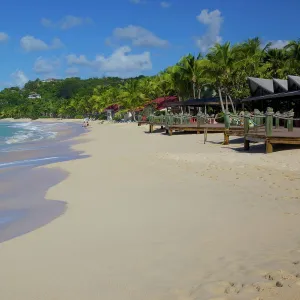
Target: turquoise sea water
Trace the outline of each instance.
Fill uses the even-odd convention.
[[[13,122],[9,123],[0,121],[0,243],[31,231],[50,222],[54,219],[62,214],[66,209],[65,203],[61,201],[49,201],[45,200],[45,193],[52,186],[58,183],[66,177],[65,173],[58,169],[41,169],[36,167],[42,166],[53,163],[83,158],[87,156],[70,149],[73,144],[72,138],[77,136],[86,131],[80,124],[59,122],[60,123],[24,122]]]
[[[35,161],[35,163],[54,160],[59,157],[51,155],[51,151],[41,151],[42,148],[48,148],[57,145],[59,141],[56,137],[61,133],[69,130],[70,132],[74,133],[74,125],[63,123],[20,122],[19,122],[0,122],[0,169],[21,164],[27,164]],[[36,152],[40,149],[39,153]]]
[[[59,125],[58,123],[48,124],[28,122],[24,123],[10,123],[0,122],[0,147],[3,148],[4,146],[11,145],[20,144],[33,141],[37,141],[45,139],[55,138],[56,134],[55,128]]]

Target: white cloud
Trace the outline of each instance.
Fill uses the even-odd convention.
[[[160,3],[161,7],[165,8],[169,8],[171,5],[171,3],[169,2],[163,1]]]
[[[43,41],[32,36],[30,36],[28,35],[21,38],[20,43],[21,47],[26,51],[28,52],[35,51],[43,51],[53,49],[61,48],[63,45],[63,43],[57,38],[53,39],[52,43],[48,45],[47,43]]]
[[[289,42],[288,40],[271,40],[273,41],[269,41],[268,43],[270,42],[272,43],[270,47],[271,48],[283,49]]]
[[[200,15],[197,16],[197,20],[201,23],[207,26],[207,29],[205,33],[202,37],[197,38],[196,42],[197,46],[201,49],[201,51],[205,52],[216,43],[221,43],[222,39],[220,35],[221,25],[223,21],[223,16],[222,18],[221,13],[219,10],[215,10],[210,12],[209,11],[208,9],[205,9],[201,11]]]
[[[41,24],[45,27],[52,27],[53,26],[53,22],[51,20],[44,18],[41,19]]]
[[[158,37],[155,34],[148,30],[142,27],[138,26],[129,25],[129,26],[122,28],[116,28],[113,33],[113,38],[114,38],[118,40],[122,40],[131,41],[133,46],[158,47],[165,47],[169,45],[169,42]]]
[[[51,43],[50,48],[55,49],[61,48],[65,46],[64,45],[60,39],[58,38],[54,38],[52,41],[52,45]]]
[[[107,57],[100,55],[96,56],[96,61],[99,65],[99,69],[105,72],[114,73],[114,72],[118,73],[133,72],[147,70],[151,69],[152,65],[149,51],[141,54],[129,54],[131,51],[131,47],[125,46],[120,48],[113,52],[111,56]]]
[[[32,51],[37,51],[46,50],[49,48],[47,44],[43,41],[39,39],[37,39],[32,36],[25,36],[21,38],[20,42],[21,46],[24,50],[29,52]]]
[[[63,17],[61,20],[57,21],[53,21],[49,19],[45,18],[44,17],[41,21],[41,24],[46,27],[53,28],[59,28],[63,30],[71,29],[71,28],[82,25],[92,23],[92,19],[90,18],[77,17],[75,16],[70,15]]]
[[[143,4],[147,2],[143,0],[142,0],[130,0],[131,3],[138,4]]]
[[[87,66],[91,65],[91,64],[85,56],[86,55],[82,55],[76,56],[75,54],[71,54],[66,56],[67,62],[70,65],[78,65]]]
[[[8,34],[7,34],[4,32],[0,32],[0,42],[4,42],[8,40],[9,37]]]
[[[52,74],[57,70],[60,65],[60,61],[57,59],[45,59],[41,57],[40,57],[35,61],[33,69],[35,73],[40,74],[44,74],[44,75],[48,74]]]
[[[105,75],[112,76],[128,77],[140,74],[143,71],[152,69],[152,64],[150,54],[149,52],[144,52],[140,54],[130,54],[132,48],[125,46],[114,51],[110,56],[106,57],[103,55],[97,55],[95,60],[89,60],[83,55],[77,56],[72,54],[66,57],[68,65],[79,65],[88,67],[94,69],[95,71],[104,73]]]
[[[20,87],[23,87],[28,81],[29,80],[23,71],[19,70],[15,71],[15,72],[11,74],[11,76],[13,79],[13,84],[11,85],[16,85]]]
[[[79,74],[79,69],[75,67],[71,67],[71,68],[66,69],[65,73],[69,76],[75,76]]]

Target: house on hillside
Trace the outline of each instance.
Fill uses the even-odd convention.
[[[48,79],[42,80],[43,83],[55,82],[59,80],[54,78],[50,78]]]
[[[29,93],[28,99],[40,99],[41,97],[41,95],[36,93],[31,93],[30,95]]]

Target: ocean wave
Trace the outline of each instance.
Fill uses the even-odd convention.
[[[45,157],[47,158],[30,159],[26,160],[22,160],[10,162],[2,163],[0,165],[0,169],[8,167],[23,165],[30,165],[42,162],[44,161],[55,160],[59,159],[59,157]]]
[[[56,124],[34,124],[31,122],[27,122],[29,123],[15,123],[9,126],[9,127],[17,129],[21,129],[15,132],[13,136],[5,138],[5,143],[7,144],[13,144],[38,141],[45,139],[51,139],[56,137],[57,133],[54,129],[58,125]]]

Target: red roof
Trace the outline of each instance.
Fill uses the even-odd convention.
[[[105,108],[105,110],[111,110],[118,111],[119,109],[119,105],[115,104],[114,104],[112,105],[111,105]]]
[[[180,100],[175,96],[168,96],[166,97],[161,97],[153,100],[149,103],[153,103],[157,105],[157,110],[160,110],[166,107],[165,104],[169,102],[175,102]]]

